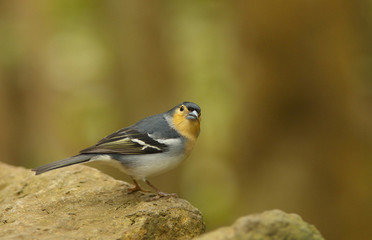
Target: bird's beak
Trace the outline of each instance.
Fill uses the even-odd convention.
[[[187,115],[187,117],[186,118],[190,120],[197,120],[199,116],[198,112],[195,110],[191,112]]]

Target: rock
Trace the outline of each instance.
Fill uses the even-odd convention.
[[[201,234],[205,229],[201,213],[186,200],[174,198],[163,198],[153,201],[149,201],[155,194],[134,193],[128,194],[129,184],[112,178],[95,169],[84,166],[73,166],[49,172],[36,176],[29,170],[0,163],[0,239],[7,239],[190,239]]]
[[[232,226],[220,228],[216,230],[205,234],[195,239],[196,240],[267,240],[271,239],[280,240],[322,240],[324,239],[315,227],[303,221],[300,216],[293,214],[288,214],[279,210],[273,210],[269,211],[266,211],[260,214],[251,215],[239,218]]]
[[[162,198],[155,201],[150,200],[156,195],[140,193],[128,194],[129,184],[112,178],[95,169],[79,165],[53,171],[37,176],[29,170],[0,163],[0,239],[7,239],[169,239],[189,239],[194,238],[198,240],[236,240],[240,239],[253,240],[261,239],[312,240],[319,240],[324,239],[315,227],[305,222],[297,214],[288,214],[278,210],[267,211],[260,214],[251,215],[239,218],[232,226],[221,228],[197,237],[205,231],[205,226],[200,212],[183,199],[171,198]]]

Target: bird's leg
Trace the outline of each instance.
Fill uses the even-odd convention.
[[[127,189],[129,190],[129,193],[131,193],[139,191],[146,192],[151,192],[148,190],[143,189],[133,177],[131,177],[135,185],[135,187]]]
[[[160,190],[153,185],[146,179],[145,178],[145,182],[156,191],[158,195],[153,200],[163,197],[174,197],[178,198],[178,195],[175,193],[166,193],[159,191]]]

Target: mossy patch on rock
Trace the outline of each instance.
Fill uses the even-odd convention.
[[[260,214],[253,214],[239,218],[233,225],[227,227],[223,227],[209,233],[207,233],[195,239],[197,240],[269,240],[273,239],[278,240],[324,240],[324,239],[315,227],[303,221],[299,215],[295,214],[289,214],[279,210],[272,210],[270,211],[266,211]]]

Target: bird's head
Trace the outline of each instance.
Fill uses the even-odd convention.
[[[188,138],[194,138],[194,139],[198,137],[200,130],[201,113],[201,109],[197,104],[190,102],[183,102],[172,109],[171,111],[173,122],[173,124],[177,131],[182,135]]]

